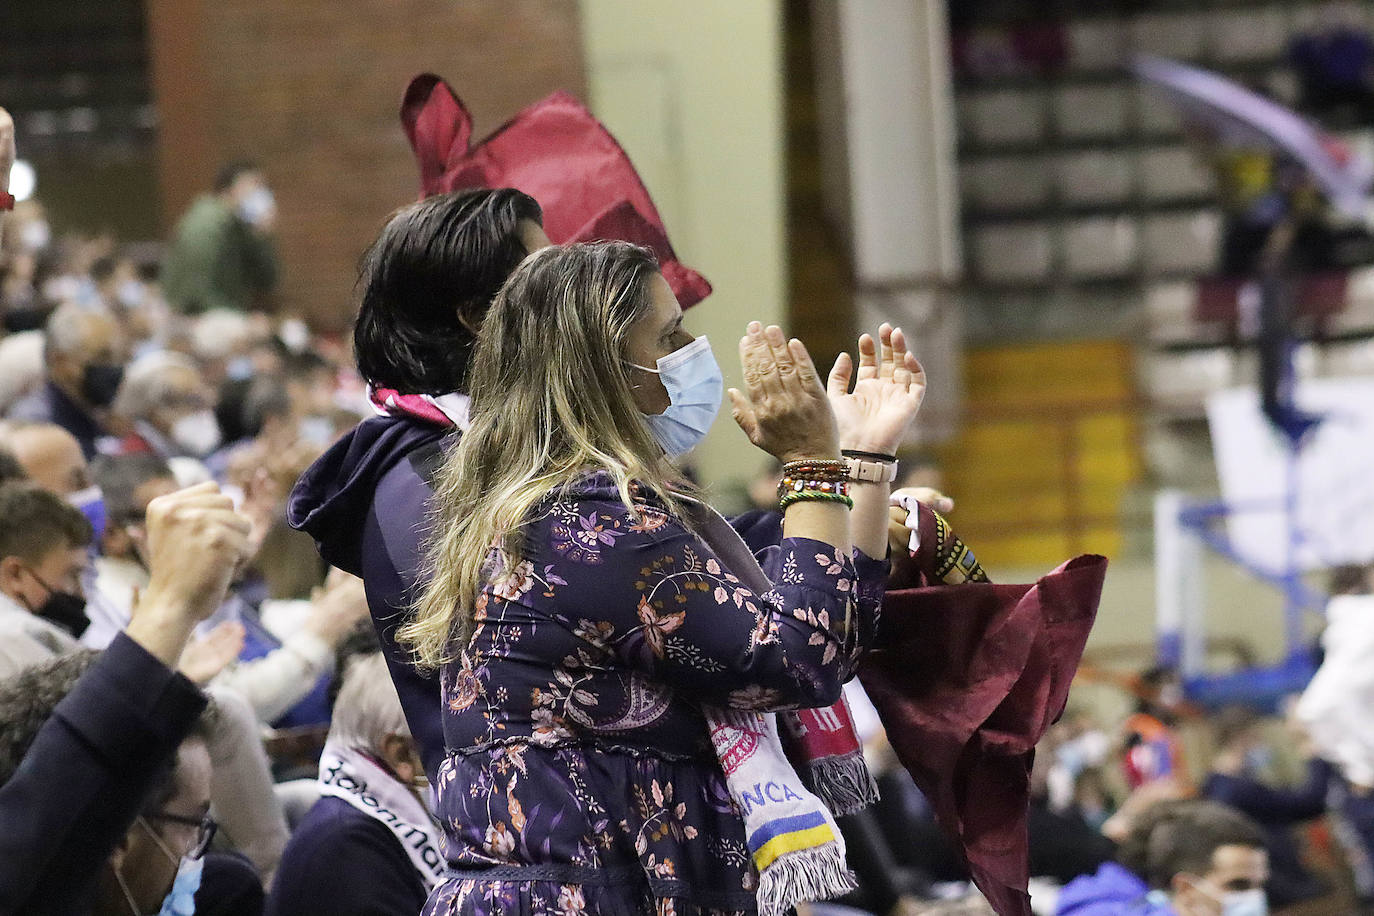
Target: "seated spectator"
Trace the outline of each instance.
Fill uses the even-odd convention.
[[[0,416],[6,415],[12,406],[40,390],[44,383],[43,338],[41,330],[31,330],[10,334],[0,339]]]
[[[326,697],[335,649],[367,611],[360,581],[341,575],[313,601],[299,629],[282,640],[262,624],[257,607],[232,593],[210,621],[216,626],[207,639],[227,625],[237,631],[240,650],[237,660],[213,674],[215,686],[230,689],[246,699],[262,722],[292,725],[328,722]],[[97,478],[108,491],[109,520],[102,541],[104,555],[98,560],[93,610],[95,622],[85,644],[100,649],[128,622],[135,594],[147,586],[150,572],[144,562],[146,539],[144,519],[151,500],[179,488],[167,464],[153,455],[128,455],[103,458],[96,465]]]
[[[417,913],[445,868],[436,826],[416,785],[425,785],[423,767],[381,653],[353,659],[344,677],[321,762],[318,785],[321,796],[295,830],[282,859],[267,909],[273,915],[324,911],[337,916]]]
[[[58,496],[68,498],[92,487],[87,461],[76,438],[64,428],[52,423],[15,421],[0,423],[0,439],[23,467],[29,479]]]
[[[114,412],[131,427],[131,433],[121,442],[121,453],[150,453],[166,459],[185,457],[199,460],[208,456],[220,446],[221,433],[213,411],[214,399],[194,362],[179,354],[163,352],[145,356],[131,365],[114,405]]]
[[[1037,751],[1031,774],[1031,795],[1028,822],[1031,875],[1049,877],[1062,884],[1080,875],[1093,873],[1101,865],[1114,859],[1116,845],[1087,820],[1077,804],[1076,783],[1091,762],[1099,762],[1096,756],[1089,757],[1083,748],[1091,742],[1074,735],[1068,723],[1062,723],[1049,731]],[[1069,781],[1068,798],[1052,798],[1051,779],[1063,780],[1066,775]],[[1105,753],[1106,737],[1101,737],[1100,748],[1092,747],[1092,753]],[[1062,786],[1055,786],[1060,794],[1065,790]]]
[[[196,720],[167,765],[156,768],[152,787],[131,825],[97,873],[92,913],[148,913],[173,907],[171,912],[207,914],[261,914],[265,895],[255,869],[243,859],[227,853],[207,853],[216,825],[209,813],[212,768],[207,742],[215,710],[212,705]],[[93,667],[97,657],[94,652],[80,652],[43,663],[0,683],[0,785],[9,780],[33,743],[39,728],[52,717],[61,701],[74,691],[79,680]]]
[[[39,332],[53,309],[38,292],[35,281],[38,276],[38,258],[34,252],[22,249],[7,252],[0,259],[0,328],[12,334]]]
[[[88,625],[82,577],[89,561],[89,547],[93,534],[90,523],[77,509],[35,484],[22,482],[0,485],[0,677],[8,677],[27,667],[78,648],[77,639]]]
[[[108,409],[120,387],[127,355],[123,335],[114,317],[104,310],[68,303],[58,308],[48,320],[44,330],[44,387],[11,406],[8,416],[13,419],[56,423],[76,437],[88,461],[97,453],[97,441],[110,433]]]
[[[1175,731],[1178,711],[1184,702],[1181,679],[1177,671],[1163,667],[1154,667],[1141,674],[1137,710],[1124,722],[1122,737],[1123,745],[1122,768],[1127,786],[1133,790],[1152,781],[1165,778],[1187,780],[1181,745]]]
[[[1262,830],[1244,815],[1211,801],[1180,801],[1159,805],[1142,817],[1120,851],[1119,861],[1103,865],[1095,875],[1077,878],[1062,889],[1056,905],[1057,916],[1243,916],[1268,912],[1263,887],[1269,873]]]
[[[97,539],[105,526],[105,511],[103,495],[91,479],[85,458],[75,438],[61,427],[46,423],[0,422],[0,440],[10,451],[22,468],[26,478],[75,506],[90,521]]]
[[[194,625],[220,603],[232,569],[243,559],[248,523],[233,512],[231,501],[208,484],[159,500],[149,511],[149,543],[157,575],[144,594],[133,622],[77,681],[67,697],[50,696],[47,714],[34,705],[42,691],[13,685],[2,693],[23,707],[8,706],[0,715],[10,753],[0,780],[0,913],[77,913],[95,910],[96,896],[111,889],[102,875],[116,864],[129,889],[145,888],[148,898],[135,901],[135,912],[148,912],[166,892],[179,868],[160,867],[166,884],[152,888],[129,856],[133,830],[159,785],[168,786],[165,774],[206,703],[202,694],[173,671]],[[120,898],[102,902],[98,912],[128,912],[129,901],[120,888]],[[186,777],[195,766],[193,747],[188,753]],[[204,802],[186,795],[189,811]]]
[[[1216,721],[1217,751],[1201,790],[1203,796],[1233,808],[1250,817],[1264,828],[1270,865],[1270,879],[1266,887],[1271,905],[1282,907],[1321,896],[1330,889],[1303,865],[1293,834],[1295,826],[1325,814],[1327,793],[1332,773],[1330,766],[1320,759],[1312,758],[1307,761],[1307,779],[1301,787],[1290,789],[1270,786],[1263,780],[1271,755],[1261,731],[1261,720],[1248,710],[1235,706],[1222,711]]]

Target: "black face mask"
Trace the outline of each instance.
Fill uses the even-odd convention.
[[[89,404],[96,407],[105,407],[112,403],[124,376],[124,367],[119,364],[92,364],[84,367],[82,379],[82,395]]]
[[[46,601],[35,611],[36,615],[56,625],[70,633],[75,638],[80,638],[91,622],[85,611],[86,601],[82,596],[60,591],[52,591]]]
[[[25,305],[9,309],[3,313],[3,323],[5,330],[12,333],[42,329],[52,309],[39,306]]]
[[[33,614],[54,624],[71,634],[75,638],[80,638],[89,625],[90,621],[85,611],[86,601],[82,596],[55,589],[35,573],[33,573],[35,579],[48,590],[49,596],[41,605],[31,610]]]

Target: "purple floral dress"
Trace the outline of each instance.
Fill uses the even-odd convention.
[[[539,506],[526,532],[525,557],[510,577],[494,577],[475,605],[473,637],[459,659],[442,670],[447,753],[438,776],[438,805],[452,876],[430,895],[424,914],[693,914],[754,912],[755,880],[743,830],[710,742],[700,704],[767,710],[831,704],[873,635],[888,564],[861,556],[845,557],[823,542],[791,537],[759,556],[774,589],[759,595],[744,587],[709,546],[652,500],[639,503],[641,518],[627,510],[607,474],[594,474]]]

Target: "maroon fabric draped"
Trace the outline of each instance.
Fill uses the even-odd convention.
[[[877,645],[860,668],[860,678],[878,710],[894,750],[930,800],[941,823],[963,850],[977,884],[1001,916],[1029,916],[1026,824],[1033,747],[1061,711],[1095,616],[1107,561],[1099,556],[1078,557],[1032,585],[961,584],[929,586],[936,540],[933,514],[921,513],[921,550],[913,560],[908,584],[916,587],[887,591]],[[472,145],[470,113],[442,79],[426,73],[411,80],[400,114],[420,167],[423,195],[474,187],[516,187],[540,201],[547,235],[556,243],[616,237],[653,248],[665,275],[684,309],[698,302],[712,290],[706,279],[676,259],[657,211],[622,147],[579,101],[560,91],[524,109],[490,136]]]
[[[1027,816],[1030,772],[1034,746],[1061,711],[1097,612],[1107,559],[1088,555],[1071,560],[1030,586],[981,583],[889,590],[884,601],[878,639],[858,671],[861,682],[877,708],[894,751],[932,805],[941,824],[963,850],[976,884],[1001,916],[1029,916]]]
[[[427,195],[469,188],[514,187],[534,197],[543,208],[545,233],[556,243],[610,239],[630,241],[653,249],[662,271],[684,309],[708,296],[712,288],[703,276],[680,262],[671,247],[661,217],[623,148],[583,104],[567,93],[557,92],[523,109],[492,134],[473,145],[471,115],[446,82],[432,74],[421,74],[411,80],[402,102],[401,121],[420,165],[422,194]]]

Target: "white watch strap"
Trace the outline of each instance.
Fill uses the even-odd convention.
[[[872,482],[892,482],[896,479],[898,466],[897,462],[870,461],[851,457],[845,457],[848,468],[848,476],[850,480]]]

